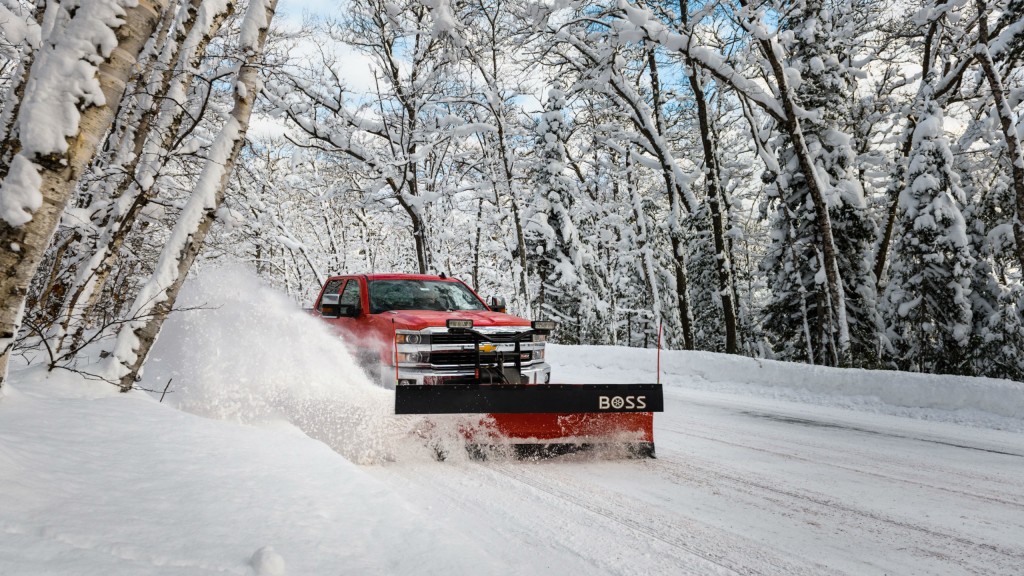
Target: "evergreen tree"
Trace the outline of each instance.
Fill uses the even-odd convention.
[[[970,253],[966,225],[960,206],[965,201],[959,178],[953,168],[953,156],[942,130],[943,113],[933,99],[926,97],[914,134],[906,187],[900,194],[899,203],[900,215],[893,260],[886,292],[888,335],[900,367],[924,372],[961,373],[965,371],[965,351],[972,332],[971,275],[975,262]]]
[[[582,197],[568,175],[566,145],[568,130],[565,118],[566,94],[557,83],[549,91],[543,112],[537,124],[537,167],[535,171],[535,196],[525,210],[524,231],[528,255],[528,263],[540,281],[540,288],[535,298],[534,307],[541,315],[561,322],[563,326],[558,333],[561,340],[567,343],[577,343],[581,341],[582,328],[594,310],[592,306],[583,306],[582,301],[591,299],[593,293],[587,280],[585,269],[592,259],[587,248],[583,244],[573,218]]]
[[[1004,166],[999,166],[994,174],[982,171],[992,169],[988,159],[982,161],[969,163],[963,167],[968,170],[964,185],[966,196],[972,200],[964,210],[971,251],[975,261],[971,271],[971,299],[973,326],[971,340],[966,353],[968,364],[964,372],[975,375],[1024,380],[1024,288],[1021,284],[1014,257],[1012,224],[1006,221],[1006,206],[1011,206],[1013,201],[1012,184]]]
[[[764,326],[782,358],[823,364],[871,364],[877,358],[879,323],[870,254],[877,229],[869,217],[862,187],[858,181],[848,129],[850,95],[854,92],[853,72],[848,62],[853,45],[848,15],[839,7],[833,12],[823,9],[821,1],[811,1],[793,16],[789,66],[799,72],[800,82],[795,91],[803,108],[816,114],[815,120],[802,122],[804,134],[818,174],[827,191],[827,201],[837,253],[838,265],[846,297],[845,301],[851,341],[850,357],[843,358],[836,339],[840,328],[825,278],[821,233],[808,186],[790,138],[781,135],[778,147],[781,172],[768,195],[773,205],[771,247],[763,265],[771,280],[772,297],[766,308]]]

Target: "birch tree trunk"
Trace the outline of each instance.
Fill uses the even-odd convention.
[[[29,284],[38,267],[81,174],[91,161],[117,113],[127,83],[140,52],[154,31],[168,0],[138,0],[136,6],[122,10],[118,4],[99,1],[79,7],[71,21],[77,18],[89,20],[104,9],[122,13],[120,26],[110,32],[114,34],[116,43],[108,53],[96,52],[104,59],[96,68],[95,79],[102,94],[102,100],[80,102],[80,117],[68,127],[71,134],[63,143],[47,142],[27,147],[16,155],[0,189],[0,206],[4,210],[0,222],[0,324],[0,387],[6,379],[10,354],[22,320]],[[52,86],[60,86],[65,76],[64,68],[37,57],[29,74],[27,84],[47,80]],[[50,49],[55,51],[61,42],[81,42],[80,38],[61,35]],[[19,110],[17,123],[30,122],[23,105]],[[26,196],[25,189],[33,191]]]
[[[1011,167],[1012,181],[1015,198],[1015,211],[1012,223],[1016,257],[1024,269],[1024,225],[1021,220],[1024,216],[1024,155],[1019,137],[1014,113],[1010,104],[1007,100],[1001,76],[997,70],[988,46],[990,42],[987,17],[989,11],[983,0],[977,0],[976,4],[979,15],[979,42],[974,51],[975,56],[981,65],[991,90],[1002,130],[1002,135],[1007,146],[1007,154]]]
[[[153,103],[148,96],[151,92],[156,67],[160,59],[161,46],[165,46],[168,34],[174,22],[176,10],[167,9],[150,43],[143,50],[139,58],[145,61],[142,72],[136,75],[123,97],[119,113],[115,118],[105,145],[106,150],[116,149],[117,153],[105,163],[99,154],[89,172],[117,167],[124,171],[125,164],[130,163],[128,145],[132,141],[143,137],[149,131],[146,119],[154,113]],[[59,357],[68,325],[74,312],[80,291],[75,287],[77,272],[95,251],[96,237],[82,232],[82,228],[76,228],[61,247],[54,262],[54,271],[61,270],[61,280],[54,276],[46,291],[54,289],[59,281],[65,296],[50,333],[50,347],[55,357]],[[92,182],[87,192],[79,193],[77,200],[79,206],[88,206],[103,187],[104,180]],[[66,254],[70,257],[66,263],[62,257]],[[106,195],[116,199],[117,193]],[[135,150],[136,159],[142,150]],[[45,300],[41,299],[40,307],[45,306]],[[104,219],[100,219],[101,228]]]
[[[265,47],[269,25],[276,9],[277,0],[252,0],[244,18],[240,43],[247,53],[235,81],[235,102],[229,118],[211,147],[206,164],[193,193],[183,210],[160,256],[154,274],[142,288],[131,309],[129,322],[122,325],[105,375],[119,382],[122,392],[131,390],[150,351],[168,315],[216,217],[216,212],[222,203],[231,173],[244,142],[255,100],[261,88],[257,65]]]
[[[67,292],[54,350],[59,353],[68,334],[72,335],[71,351],[77,347],[85,327],[84,321],[102,293],[104,285],[117,260],[122,245],[142,210],[150,202],[156,174],[163,159],[159,157],[171,149],[186,111],[184,96],[202,55],[222,23],[234,11],[234,2],[226,2],[218,6],[198,0],[191,0],[184,15],[175,21],[175,28],[188,31],[181,40],[175,39],[160,58],[166,62],[178,62],[159,72],[151,104],[144,112],[135,128],[127,163],[123,163],[123,172],[134,177],[122,179],[112,196],[113,202],[96,224],[99,231],[95,236],[85,239],[81,248],[83,259],[76,268],[73,281]]]

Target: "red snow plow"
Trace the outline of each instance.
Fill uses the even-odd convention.
[[[552,455],[597,447],[624,448],[629,456],[654,457],[653,412],[664,410],[661,384],[552,384],[544,347],[555,323],[547,321],[529,321],[505,313],[503,299],[494,297],[488,305],[460,281],[442,276],[404,275],[393,274],[329,278],[314,306],[321,317],[336,326],[353,347],[366,370],[386,387],[395,387],[395,414],[481,414],[480,424],[461,429],[471,455],[484,456],[491,450],[511,447],[517,455]]]
[[[530,330],[504,335],[483,333],[473,329],[471,320],[452,319],[447,322],[448,334],[469,336],[473,344],[474,374],[439,385],[399,384],[396,388],[396,414],[489,414],[480,427],[465,432],[472,454],[482,454],[485,446],[509,444],[519,453],[556,454],[604,445],[624,447],[632,456],[654,457],[653,412],[664,411],[661,384],[531,384],[522,374],[520,343],[539,335],[547,336],[554,327],[554,322],[534,321]],[[501,344],[512,347],[487,362],[482,359],[486,352],[495,352]]]

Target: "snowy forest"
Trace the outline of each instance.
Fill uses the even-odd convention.
[[[1024,379],[1024,226],[1024,128],[1018,120],[1024,98],[1024,0],[731,0],[679,1],[521,0],[348,0],[329,13],[304,14],[275,0],[0,0],[0,385],[12,357],[74,369],[131,389],[190,270],[240,261],[307,308],[330,274],[369,272],[440,273],[460,278],[483,295],[504,295],[513,314],[559,321],[556,342],[656,347],[663,326],[664,346],[827,365]]]

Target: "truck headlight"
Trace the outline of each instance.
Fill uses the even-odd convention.
[[[543,349],[537,349],[533,351],[533,359],[536,360],[543,360],[545,357],[545,350]]]
[[[397,355],[398,362],[407,364],[412,363],[414,364],[419,363],[425,363],[429,362],[429,353],[421,352],[398,352]]]
[[[400,332],[396,334],[396,343],[401,344],[408,344],[417,345],[421,344],[428,345],[430,344],[430,335],[417,332]]]

